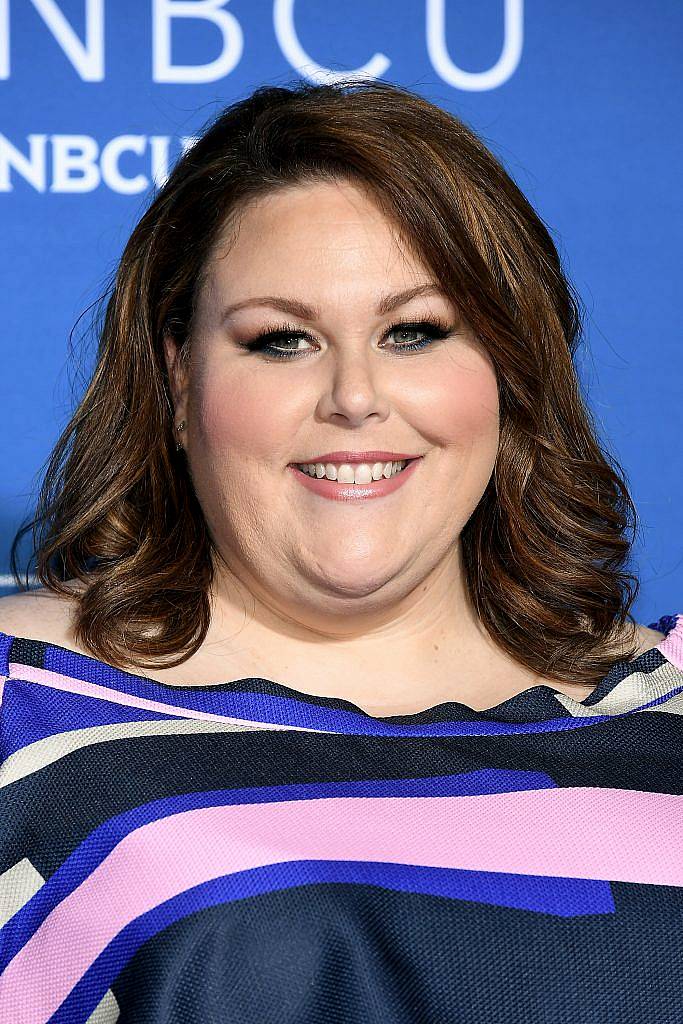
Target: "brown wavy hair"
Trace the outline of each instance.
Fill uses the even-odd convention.
[[[48,460],[34,518],[20,528],[11,546],[11,567],[19,588],[23,588],[16,559],[18,541],[31,529],[37,580],[54,592],[74,596],[66,581],[81,580],[73,635],[94,656],[117,667],[178,666],[198,650],[209,628],[215,548],[194,491],[184,454],[175,451],[173,406],[163,351],[163,332],[171,333],[183,359],[189,358],[196,298],[208,256],[219,235],[253,201],[286,185],[343,178],[366,187],[459,309],[489,353],[497,373],[500,403],[500,443],[493,475],[460,536],[466,583],[476,613],[494,641],[520,664],[557,681],[595,683],[619,656],[632,657],[637,649],[623,650],[623,630],[640,584],[625,568],[638,519],[620,466],[599,443],[595,426],[581,395],[573,359],[582,333],[580,300],[564,273],[548,229],[496,157],[462,120],[403,87],[379,80],[350,80],[332,85],[297,81],[289,87],[264,86],[222,110],[175,165],[164,185],[155,191],[131,235],[101,303],[106,305],[92,378]]]

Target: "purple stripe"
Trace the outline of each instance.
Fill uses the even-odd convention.
[[[610,883],[604,881],[438,868],[390,863],[307,860],[276,864],[221,876],[188,889],[138,917],[119,932],[83,975],[50,1020],[51,1024],[66,1024],[87,1018],[143,943],[177,921],[207,908],[301,885],[335,882],[380,886],[394,891],[437,896],[570,918],[591,914],[612,914],[615,910]]]
[[[164,713],[102,700],[94,700],[89,696],[57,689],[15,678],[11,678],[6,681],[2,711],[3,759],[35,742],[60,733],[94,726],[143,721],[164,721],[178,719],[172,712]]]
[[[185,891],[220,876],[279,863],[315,860],[414,864],[450,869],[683,886],[683,840],[680,833],[681,798],[661,793],[590,787],[562,787],[462,797],[363,798],[307,801],[297,800],[265,805],[213,806],[158,820],[128,835],[82,885],[63,900],[7,967],[3,975],[0,1007],[15,1024],[42,1024],[59,1006],[97,958],[129,923]],[[70,949],[70,958],[62,956],[65,942]]]
[[[173,701],[164,689],[160,694],[156,685],[142,689],[159,696],[142,696],[110,688],[102,683],[83,680],[52,670],[10,662],[9,668],[16,678],[133,706],[144,706],[151,710],[175,711],[178,716],[209,718],[281,729],[296,729],[335,734],[413,737],[477,736],[546,733],[587,727],[620,717],[619,715],[572,716],[536,721],[509,722],[484,719],[485,712],[472,712],[474,719],[466,721],[430,722],[422,725],[408,724],[391,724],[359,712],[348,712],[307,703],[293,698],[261,694],[233,692],[208,693],[201,690],[174,688]],[[548,698],[551,688],[543,687]],[[464,707],[453,703],[460,713]],[[634,714],[636,709],[623,714]]]
[[[364,780],[348,782],[304,783],[285,785],[212,790],[176,795],[141,805],[103,822],[77,847],[27,903],[13,915],[0,932],[0,973],[56,906],[94,872],[125,836],[154,821],[189,810],[219,806],[344,797],[431,796],[465,796],[556,788],[552,779],[546,773],[499,769],[486,769],[469,773],[424,778]]]
[[[9,675],[8,664],[9,654],[13,639],[13,637],[0,632],[0,677]]]

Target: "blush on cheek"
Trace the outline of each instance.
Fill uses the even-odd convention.
[[[491,391],[487,381],[482,382],[473,382],[472,387],[463,395],[459,396],[454,416],[458,432],[470,433],[473,438],[499,434],[499,407],[497,390]]]
[[[445,377],[438,404],[438,411],[434,410],[433,424],[443,433],[444,440],[457,444],[469,438],[475,443],[488,437],[497,437],[499,430],[499,404],[498,385],[494,369],[487,357],[471,351],[469,363],[456,367],[452,378]]]
[[[258,415],[253,398],[247,390],[235,388],[208,388],[203,391],[195,407],[197,411],[196,417],[198,428],[201,432],[205,445],[213,452],[231,450],[238,451],[258,443],[259,431]]]
[[[208,375],[198,384],[193,403],[194,415],[203,445],[215,454],[227,458],[231,457],[262,465],[277,462],[277,450],[288,452],[297,431],[299,422],[294,414],[288,415],[292,400],[281,387],[267,386],[254,381],[254,373],[234,372],[229,376],[216,374],[213,379]]]

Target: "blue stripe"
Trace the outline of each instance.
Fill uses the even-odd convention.
[[[424,778],[366,780],[250,787],[185,793],[162,798],[131,809],[103,822],[88,835],[22,908],[14,914],[0,931],[0,973],[28,940],[54,908],[92,873],[122,839],[146,824],[185,811],[209,807],[342,797],[365,797],[466,796],[557,788],[547,773],[504,769],[485,769],[480,771]]]
[[[214,688],[165,686],[157,681],[131,675],[83,656],[49,645],[45,652],[45,669],[119,690],[130,695],[183,708],[260,723],[302,727],[347,735],[423,737],[526,735],[575,729],[607,720],[611,717],[602,715],[587,719],[563,715],[547,720],[512,722],[485,719],[486,712],[471,712],[473,719],[462,721],[428,722],[424,724],[392,724],[365,714],[260,691],[243,691],[224,689],[231,684],[216,684]],[[467,709],[456,702],[445,702],[441,707],[448,707],[461,716]],[[539,686],[535,688],[547,699],[551,697],[553,687]],[[288,689],[284,685],[263,679],[263,687]],[[315,697],[315,701],[336,701],[336,698]],[[662,664],[665,657],[656,652]]]
[[[44,686],[33,682],[12,678],[6,682],[2,710],[2,760],[34,742],[64,732],[96,726],[142,721],[172,720],[178,718],[177,714],[151,711]]]
[[[9,654],[12,643],[13,637],[0,632],[0,676],[6,676],[9,674],[8,669],[8,662]]]
[[[395,891],[433,895],[572,918],[590,914],[612,914],[615,909],[609,882],[604,881],[451,869],[377,862],[303,860],[265,866],[218,877],[190,888],[141,915],[124,927],[93,963],[50,1019],[50,1024],[71,1024],[76,1020],[86,1020],[138,949],[152,937],[181,919],[206,908],[292,887],[330,882],[355,883],[378,886]]]

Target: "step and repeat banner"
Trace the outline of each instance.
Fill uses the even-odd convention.
[[[679,277],[683,206],[680,189],[683,15],[681,0],[418,0],[82,0],[0,0],[0,223],[2,406],[0,457],[0,593],[12,592],[8,549],[19,524],[33,508],[43,466],[92,370],[95,345],[88,318],[151,192],[212,115],[261,84],[292,85],[296,80],[329,81],[352,75],[390,80],[409,87],[466,120],[502,161],[549,227],[586,309],[585,338],[576,366],[604,443],[623,466],[641,519],[632,564],[643,585],[633,613],[641,623],[683,610],[683,376]]]

